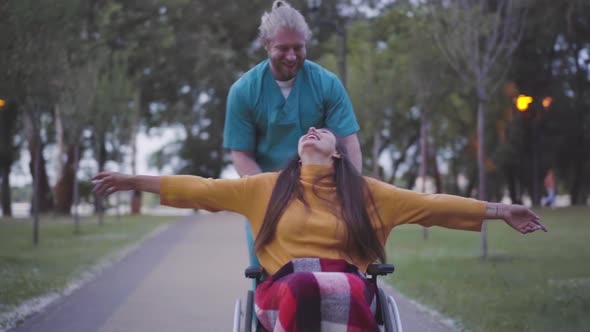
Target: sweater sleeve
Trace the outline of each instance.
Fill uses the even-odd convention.
[[[255,193],[261,193],[266,191],[263,187],[268,187],[272,179],[267,175],[262,174],[254,176],[235,179],[215,179],[184,175],[168,176],[162,176],[160,184],[160,204],[180,208],[185,208],[204,209],[213,212],[221,211],[225,210],[247,215],[251,208],[258,204],[254,204],[254,199],[260,199]]]
[[[469,198],[444,194],[426,194],[398,188],[392,185],[378,181],[374,179],[367,178],[371,192],[374,196],[375,204],[383,222],[391,228],[403,224],[418,224],[426,227],[435,226],[440,226],[453,229],[480,231],[485,215],[485,202]]]

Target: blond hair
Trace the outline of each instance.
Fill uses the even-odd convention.
[[[259,28],[259,38],[262,45],[266,45],[273,37],[275,33],[281,29],[286,29],[301,33],[307,42],[311,37],[311,31],[304,17],[299,11],[292,7],[285,0],[277,0],[273,2],[271,11],[263,14]]]

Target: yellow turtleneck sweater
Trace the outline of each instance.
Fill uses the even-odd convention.
[[[344,259],[364,270],[371,262],[366,261],[354,262],[343,254],[345,234],[343,222],[333,214],[332,209],[339,206],[334,182],[331,177],[316,184],[316,193],[323,198],[329,198],[334,204],[327,205],[325,201],[317,197],[312,191],[314,181],[318,176],[334,172],[332,166],[318,165],[303,165],[300,178],[303,186],[305,198],[309,205],[308,209],[298,200],[293,201],[285,211],[278,224],[275,237],[258,256],[261,264],[268,274],[272,275],[283,265],[296,258],[314,257]],[[375,202],[375,209],[369,209],[374,227],[383,246],[392,228],[401,224],[419,224],[427,227],[435,225],[456,229],[479,231],[485,214],[485,203],[472,199],[440,194],[423,194],[398,188],[394,186],[371,178],[365,177]],[[215,212],[225,210],[235,212],[246,216],[251,225],[254,237],[258,234],[277,178],[279,173],[263,173],[258,175],[234,179],[210,179],[194,176],[162,176],[160,185],[161,204],[181,208],[203,209]],[[382,224],[375,216],[376,211],[381,218]]]

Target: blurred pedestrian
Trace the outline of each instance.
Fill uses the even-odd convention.
[[[549,169],[546,174],[545,178],[544,179],[544,185],[546,193],[546,194],[547,195],[542,198],[542,204],[543,206],[554,207],[555,203],[555,184],[554,173],[552,169]]]

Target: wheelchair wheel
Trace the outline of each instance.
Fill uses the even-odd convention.
[[[388,301],[388,297],[383,290],[384,289],[378,288],[378,295],[381,312],[381,316],[383,320],[383,325],[386,332],[398,332],[394,328],[392,313],[391,313]]]
[[[234,311],[233,326],[233,332],[242,332],[240,331],[241,311],[241,303],[240,299],[237,299],[235,305]]]
[[[395,328],[394,332],[403,332],[403,330],[400,316],[399,311],[397,304],[392,296],[387,296],[387,301],[391,310],[392,314],[394,328]]]
[[[254,292],[250,290],[247,294],[246,311],[245,309],[244,330],[246,332],[251,332],[254,321]]]
[[[379,288],[378,290],[379,294],[379,301],[381,309],[381,313],[383,321],[383,325],[386,332],[403,332],[400,316],[397,304],[392,296],[387,295],[383,289]]]

